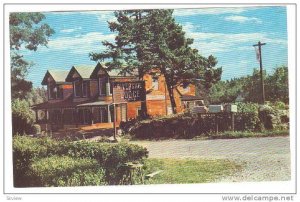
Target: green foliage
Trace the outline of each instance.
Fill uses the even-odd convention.
[[[45,137],[41,138],[33,138],[25,136],[16,136],[13,140],[14,177],[14,183],[16,187],[24,187],[33,186],[37,184],[40,186],[71,186],[75,184],[78,185],[93,185],[101,183],[110,184],[122,184],[124,177],[128,172],[123,166],[127,162],[141,161],[147,157],[148,153],[146,149],[137,145],[133,145],[125,143],[119,143],[115,144],[109,143],[103,143],[83,141],[72,142],[66,141],[56,141],[50,138]],[[97,161],[98,167],[96,170],[92,166],[87,168],[87,172],[83,176],[78,172],[70,172],[66,170],[67,176],[58,174],[56,173],[63,173],[63,169],[79,168],[84,169],[84,161],[93,162]],[[41,172],[38,172],[40,167],[50,162],[54,164],[43,168]],[[51,173],[56,176],[57,181],[51,181]],[[92,179],[95,175],[99,176],[94,182]],[[64,158],[54,157],[52,156],[64,156]],[[83,163],[76,164],[76,161]],[[68,162],[66,166],[65,159]],[[87,165],[95,165],[93,163]]]
[[[265,86],[266,96],[266,100],[273,102],[280,101],[284,102],[285,103],[289,103],[289,94],[288,75],[288,68],[285,66],[280,66],[275,69],[274,73],[266,78]]]
[[[173,10],[163,9],[157,9],[153,10],[128,10],[115,12],[116,22],[109,22],[110,31],[118,33],[113,44],[104,40],[103,45],[108,48],[100,53],[90,53],[91,59],[96,61],[110,59],[106,64],[109,68],[118,68],[125,72],[132,72],[138,70],[140,80],[146,73],[157,74],[161,74],[165,77],[167,87],[170,97],[173,113],[176,113],[176,104],[173,93],[177,86],[186,86],[192,83],[200,82],[207,89],[211,87],[211,84],[220,80],[222,69],[220,68],[214,69],[218,61],[212,55],[207,58],[203,57],[199,54],[197,49],[192,48],[193,39],[187,38],[181,26],[177,23],[172,15]]]
[[[31,132],[31,127],[34,121],[35,117],[33,111],[31,110],[29,105],[27,101],[26,100],[14,99],[12,102],[12,120],[13,134],[20,133],[18,134],[29,133]]]
[[[258,114],[259,105],[256,103],[250,103],[252,102],[246,103],[239,102],[234,104],[238,105],[237,106],[238,110],[238,112],[243,113],[254,113]]]
[[[25,99],[21,99],[17,98],[16,99],[12,99],[12,119],[13,135],[17,134],[22,134],[26,133],[28,134],[32,133],[36,134],[35,126],[31,125],[34,123],[35,119],[35,114],[33,110],[31,110],[30,106],[43,102],[46,100],[46,92],[44,88],[33,88],[25,95]]]
[[[103,177],[103,170],[99,165],[96,160],[87,158],[73,158],[66,156],[50,156],[52,157],[43,158],[33,162],[30,166],[29,172],[33,178],[37,179],[34,183],[35,186],[78,186],[95,185],[99,185],[104,184]]]
[[[28,70],[33,64],[25,59],[20,53],[20,50],[24,47],[28,50],[32,51],[36,51],[39,46],[46,46],[48,42],[48,38],[54,33],[54,30],[47,24],[41,22],[46,17],[41,13],[36,12],[34,13],[26,12],[20,13],[14,12],[10,13],[9,20],[10,37],[11,63],[11,70],[12,92],[12,99],[18,98],[25,99],[26,93],[30,91],[32,87],[32,83],[25,80]]]
[[[259,109],[259,115],[260,119],[264,125],[265,128],[268,129],[275,129],[277,125],[279,125],[281,121],[279,116],[278,111],[270,106],[266,105],[261,105]]]
[[[129,127],[125,122],[121,126],[125,133],[129,133],[136,138],[145,139],[177,138],[192,138],[201,135],[208,136],[216,131],[216,124],[218,124],[218,131],[222,132],[223,131],[230,130],[231,122],[231,115],[227,113],[216,114],[218,115],[213,114],[209,115],[203,114],[194,115],[188,114],[179,114],[175,116],[163,117],[140,121],[132,122],[127,123],[133,126]],[[257,131],[262,129],[259,118],[257,110],[253,112],[254,103],[249,105],[248,109],[245,105],[241,112],[235,114],[235,130],[242,131]]]
[[[151,173],[162,169],[162,172],[148,181],[147,180],[147,184],[182,184],[199,183],[212,182],[219,178],[223,176],[229,175],[241,169],[241,165],[239,165],[231,161],[222,159],[213,160],[205,159],[154,159],[152,158],[145,161],[146,173]]]
[[[210,88],[209,92],[205,93],[207,94],[201,95],[211,104],[230,103],[234,102],[241,93],[243,91],[243,87],[244,83],[242,79],[232,79],[228,81],[220,81],[218,82]]]
[[[250,76],[232,79],[229,81],[220,81],[213,86],[208,93],[203,97],[207,96],[208,103],[213,103],[217,104],[222,103],[230,103],[235,102],[238,96],[242,97],[246,102],[254,102],[259,103],[261,100],[261,87],[260,74],[258,70],[254,69],[252,75]],[[265,95],[266,100],[274,103],[280,101],[288,104],[289,100],[288,91],[288,69],[286,66],[282,66],[276,68],[273,74],[267,75],[264,71]]]
[[[287,106],[284,102],[278,101],[274,103],[274,106],[276,109],[283,110],[287,109]]]
[[[105,174],[105,181],[109,184],[121,184],[123,179],[123,175],[127,172],[123,166],[126,162],[130,162],[139,161],[145,157],[147,157],[148,153],[146,149],[141,147],[137,145],[132,145],[125,143],[112,144],[110,143],[92,143],[84,141],[75,142],[68,145],[68,155],[72,157],[81,158],[88,158],[88,157],[96,159],[104,170]]]
[[[14,185],[17,187],[25,187],[30,186],[33,180],[31,176],[28,172],[29,170],[29,166],[37,159],[46,157],[54,154],[54,151],[60,148],[58,143],[49,138],[32,138],[25,136],[15,136],[13,139],[13,159],[14,181]]]
[[[261,132],[245,131],[227,131],[217,134],[213,134],[208,137],[211,139],[230,139],[243,138],[262,137],[269,137],[284,136],[288,136],[289,134],[289,130],[265,130]]]

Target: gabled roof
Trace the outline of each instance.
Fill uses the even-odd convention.
[[[95,66],[91,65],[75,65],[77,66],[73,66],[69,72],[66,78],[66,81],[72,81],[72,76],[75,72],[79,74],[79,76],[83,79],[90,79],[91,75],[95,68]]]
[[[77,66],[73,66],[77,71],[79,74],[83,79],[87,79],[90,78],[91,75],[95,67],[94,65],[75,65]]]
[[[65,80],[69,72],[70,71],[62,70],[47,70],[47,71],[42,81],[42,85],[47,85],[47,79],[50,77],[54,80],[56,84],[60,84],[67,83]]]
[[[120,69],[116,69],[108,70],[108,68],[103,64],[98,63],[95,68],[91,75],[91,78],[97,78],[97,74],[100,69],[103,69],[109,77],[135,77],[137,76],[135,71],[133,74],[127,73],[124,74],[123,72],[121,75],[121,71]]]

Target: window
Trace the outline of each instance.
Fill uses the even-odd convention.
[[[154,90],[158,90],[159,85],[158,81],[158,77],[152,77],[152,87]]]
[[[87,82],[83,82],[82,85],[82,87],[83,97],[87,97]]]
[[[82,93],[82,91],[81,82],[79,81],[75,81],[74,84],[74,93],[75,97],[80,97]]]
[[[55,85],[51,85],[49,86],[48,87],[49,99],[56,99],[57,95],[57,87]]]
[[[49,85],[48,87],[49,99],[62,99],[63,97],[63,90],[60,86],[54,85]]]
[[[104,78],[99,78],[99,95],[106,95],[106,79]]]
[[[183,87],[183,93],[187,93],[190,92],[190,86],[185,86],[187,87]]]
[[[142,112],[141,107],[137,107],[136,109],[136,113],[138,117],[142,115]]]

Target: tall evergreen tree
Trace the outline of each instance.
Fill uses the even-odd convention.
[[[221,68],[215,69],[214,68],[218,61],[212,56],[205,58],[198,53],[198,50],[191,47],[193,43],[193,39],[185,37],[185,33],[180,25],[175,20],[172,15],[173,10],[152,10],[150,28],[154,34],[153,41],[151,42],[152,50],[152,55],[156,55],[157,58],[152,58],[152,63],[154,67],[158,67],[160,71],[165,77],[168,91],[172,107],[173,113],[177,113],[174,95],[174,90],[179,86],[187,87],[190,84],[203,83],[207,88],[211,87],[211,84],[217,82],[220,78],[222,72]]]
[[[109,26],[112,32],[118,32],[114,43],[102,42],[108,49],[101,53],[91,53],[90,55],[92,60],[101,60],[110,59],[111,61],[107,63],[110,68],[118,68],[130,72],[137,68],[141,79],[145,73],[154,73],[163,74],[166,80],[167,87],[169,94],[173,112],[176,113],[176,105],[174,95],[174,91],[178,85],[186,86],[197,81],[201,76],[202,82],[206,85],[212,83],[220,79],[221,69],[212,69],[216,64],[216,59],[213,57],[205,58],[199,55],[198,50],[191,48],[192,39],[186,38],[181,26],[176,23],[172,15],[173,10],[137,10],[133,11],[119,11],[114,13],[117,18],[117,22],[110,22]],[[122,60],[127,64],[124,66],[120,65]]]
[[[10,13],[9,19],[10,43],[10,54],[11,76],[12,117],[13,127],[13,134],[19,133],[21,134],[30,132],[31,126],[34,121],[34,116],[33,112],[30,108],[30,105],[34,103],[40,102],[43,98],[39,98],[39,94],[43,95],[43,91],[41,88],[40,93],[32,89],[32,83],[26,80],[26,76],[29,68],[33,65],[33,63],[25,59],[21,52],[21,50],[37,51],[39,46],[46,46],[49,38],[55,31],[47,24],[41,22],[46,17],[40,13]]]
[[[32,87],[32,83],[25,80],[28,70],[33,64],[32,62],[26,60],[19,50],[26,49],[32,51],[37,51],[39,46],[46,46],[49,38],[54,32],[47,23],[41,23],[45,16],[41,13],[10,13],[9,19],[10,39],[10,57],[11,71],[12,93],[12,99],[18,98],[25,99],[26,93],[30,91]]]

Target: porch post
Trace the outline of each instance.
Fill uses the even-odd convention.
[[[91,123],[93,126],[94,122],[93,109],[93,107],[90,107],[91,113]]]
[[[75,112],[76,116],[75,120],[76,124],[76,129],[78,127],[79,119],[80,119],[79,116],[78,112],[78,108],[75,108]]]
[[[107,105],[108,111],[107,109],[108,115],[108,123],[111,123],[111,118],[110,105]]]
[[[64,124],[64,109],[62,107],[61,112],[61,122],[63,126]]]

